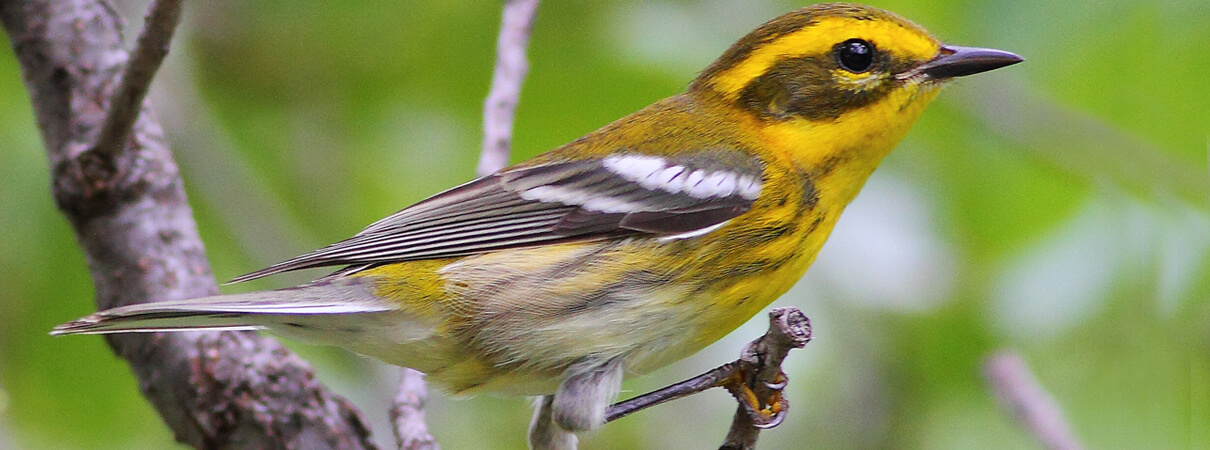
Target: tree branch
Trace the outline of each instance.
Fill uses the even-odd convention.
[[[493,173],[504,167],[508,163],[516,105],[519,100],[521,86],[528,70],[528,64],[525,53],[538,0],[506,0],[503,10],[501,25],[497,43],[497,56],[491,87],[484,106],[484,137],[477,173],[481,176]],[[395,436],[400,449],[436,449],[440,446],[428,432],[424,422],[424,409],[427,387],[422,373],[403,367],[397,394],[392,403],[391,414]]]
[[[737,360],[680,383],[612,405],[606,413],[606,421],[610,422],[640,410],[716,387],[726,387],[738,401],[739,405],[727,437],[720,449],[753,449],[760,430],[777,426],[787,414],[789,403],[780,393],[788,381],[780,366],[791,349],[804,347],[812,338],[809,319],[797,308],[787,307],[773,309],[769,314],[770,324],[766,333],[746,346]]]
[[[1018,420],[1045,448],[1053,450],[1078,450],[1084,447],[1071,431],[1061,409],[1050,394],[1041,386],[1024,360],[1019,354],[1009,351],[1001,351],[991,356],[984,365],[984,375],[997,399],[1006,407],[1012,411]]]
[[[484,137],[477,172],[481,177],[495,172],[506,166],[509,159],[514,118],[522,84],[528,71],[526,51],[538,0],[505,0],[497,46],[497,57],[490,91],[484,105]]]
[[[52,189],[57,204],[71,223],[88,262],[100,310],[135,303],[210,295],[218,293],[175,165],[161,129],[143,98],[155,65],[133,67],[121,82],[131,94],[116,94],[114,87],[127,58],[121,46],[120,20],[111,9],[96,0],[0,0],[0,18],[16,53],[35,111],[53,174]],[[326,391],[307,365],[272,339],[249,333],[193,333],[110,335],[106,339],[117,354],[129,362],[143,392],[181,442],[200,448],[276,448],[289,447],[372,448],[369,432],[358,412],[346,401]],[[166,50],[177,13],[169,2],[156,2],[148,21],[149,30],[143,34],[136,55]],[[117,151],[88,151],[100,140],[102,123],[111,122]],[[131,101],[128,111],[116,105]],[[106,100],[117,98],[113,111]]]
[[[428,431],[424,421],[425,414],[424,410],[427,398],[426,384],[422,373],[412,369],[404,368],[401,372],[401,376],[397,395],[393,400],[390,415],[399,449],[404,450],[438,450],[440,447]]]
[[[125,148],[125,142],[129,136],[149,88],[151,81],[169,50],[172,35],[179,22],[181,13],[182,0],[155,0],[151,4],[141,33],[137,40],[134,52],[125,65],[121,75],[118,88],[114,89],[108,103],[108,111],[93,150],[111,157],[115,156]]]
[[[753,376],[747,377],[746,386],[757,400],[772,399],[772,403],[758,405],[767,408],[772,415],[766,421],[764,417],[755,417],[750,408],[751,403],[741,400],[728,434],[720,450],[753,449],[761,429],[774,427],[780,424],[788,412],[789,403],[781,394],[788,381],[780,366],[791,349],[804,347],[812,338],[809,319],[795,307],[776,308],[770,312],[770,327],[766,334],[746,347],[737,363],[751,368]]]

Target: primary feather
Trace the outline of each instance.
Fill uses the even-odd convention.
[[[275,328],[290,328],[287,324],[305,322],[310,317],[384,313],[397,310],[396,306],[374,295],[371,284],[362,279],[337,279],[286,289],[129,305],[98,312],[80,319],[57,326],[52,330],[51,335],[94,334],[196,330],[253,330]]]

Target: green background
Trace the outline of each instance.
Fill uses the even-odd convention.
[[[876,2],[923,25],[947,42],[1012,50],[1029,59],[1022,65],[963,80],[943,93],[856,199],[808,276],[776,304],[797,306],[813,319],[816,339],[788,360],[792,411],[785,425],[762,434],[762,448],[1029,448],[1037,445],[991,395],[979,371],[989,354],[1005,348],[1020,352],[1063,409],[1075,432],[1091,448],[1210,448],[1210,197],[1206,160],[1210,145],[1210,4],[1204,0],[1012,1],[900,1]],[[153,88],[153,100],[178,159],[217,278],[224,280],[348,236],[378,218],[473,176],[481,134],[481,107],[490,82],[501,4],[483,1],[268,1],[189,3],[172,53]],[[52,204],[45,158],[15,61],[5,45],[0,64],[0,448],[172,448],[171,434],[139,395],[128,368],[96,337],[50,338],[50,327],[94,310],[88,272],[68,225]],[[777,0],[612,1],[543,1],[529,48],[532,68],[518,107],[514,161],[536,155],[677,91],[733,41],[764,21],[804,4]],[[709,448],[721,442],[735,405],[723,391],[713,391],[639,413],[585,437],[583,448]],[[527,399],[486,397],[457,401],[434,392],[427,418],[445,448],[522,448],[529,415]],[[395,373],[390,367],[336,350],[289,344],[317,366],[321,377],[372,417],[379,441],[392,445],[384,413]],[[759,317],[703,353],[625,385],[627,396],[681,380],[729,360],[765,327]],[[285,275],[223,289],[227,292],[288,286],[313,274]],[[119,3],[129,22],[127,40],[137,33],[145,3]]]

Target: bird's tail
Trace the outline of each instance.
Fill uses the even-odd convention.
[[[131,305],[106,310],[57,326],[51,331],[51,335],[95,334],[197,330],[239,330],[278,329],[289,326],[303,327],[310,323],[338,320],[334,318],[357,316],[367,313],[380,313],[398,311],[397,307],[373,294],[373,286],[369,280],[355,277],[319,282],[294,288]]]

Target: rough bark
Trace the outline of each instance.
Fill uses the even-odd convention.
[[[210,295],[218,292],[169,147],[147,101],[135,101],[133,129],[121,135],[118,151],[102,152],[93,147],[106,120],[108,111],[127,59],[120,35],[121,20],[109,6],[96,0],[1,0],[0,18],[18,59],[47,151],[55,201],[72,225],[86,257],[95,288],[99,310],[127,304]],[[321,386],[308,366],[274,340],[249,333],[192,333],[111,335],[107,339],[115,353],[129,362],[144,395],[154,405],[179,441],[200,448],[373,448],[365,422],[353,407]]]

